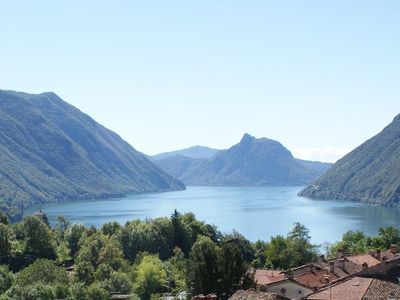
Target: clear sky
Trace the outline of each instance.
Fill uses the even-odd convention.
[[[280,141],[296,155],[302,158],[333,161],[368,138],[377,133],[400,112],[400,1],[319,1],[234,1],[189,1],[5,1],[0,0],[0,88],[36,93],[52,91],[90,115],[102,124],[118,133],[138,150],[151,154],[197,145],[226,148],[238,142],[245,131],[257,137],[269,137]]]

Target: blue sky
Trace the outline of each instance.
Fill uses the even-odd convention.
[[[65,100],[89,114],[102,124],[118,133],[136,148],[150,154],[182,148],[198,144],[219,148],[225,148],[237,143],[245,132],[260,137],[269,137],[280,141],[299,157],[310,159],[333,161],[368,138],[377,133],[399,113],[400,71],[400,2],[392,1],[140,1],[0,1],[0,88],[37,93],[52,90]]]

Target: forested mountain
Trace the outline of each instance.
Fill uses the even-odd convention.
[[[324,175],[311,185],[302,191],[300,195],[312,198],[327,199],[335,199],[355,201],[392,206],[400,206],[400,114],[391,123],[378,134],[364,143],[334,164]]]
[[[0,210],[4,211],[13,219],[20,218],[23,208],[35,203],[44,202],[117,196],[135,192],[166,191],[184,188],[184,184],[168,175],[116,134],[99,124],[87,115],[65,102],[53,93],[45,93],[37,95],[0,90]]]
[[[168,152],[158,154],[151,157],[151,158],[155,160],[159,160],[171,157],[179,156],[183,156],[195,159],[208,158],[209,158],[216,154],[219,150],[208,147],[202,146],[194,146],[185,149]]]
[[[290,152],[283,145],[276,141],[265,138],[257,139],[247,134],[245,134],[239,144],[235,145],[227,150],[220,150],[213,156],[209,158],[194,159],[186,156],[180,155],[171,156],[163,159],[156,160],[156,163],[166,172],[190,185],[300,185],[307,184],[311,182],[329,168],[331,164],[327,163],[304,161],[295,159]]]

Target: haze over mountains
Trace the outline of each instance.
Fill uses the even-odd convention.
[[[191,158],[197,159],[206,158],[210,158],[218,152],[219,150],[208,147],[202,146],[195,146],[184,149],[168,152],[162,153],[152,156],[153,159],[158,160],[176,156],[179,155]]]
[[[45,93],[37,95],[0,90],[0,210],[4,211],[13,219],[20,217],[24,208],[35,203],[42,202],[122,196],[130,193],[164,191],[184,189],[184,184],[164,172],[152,162],[113,132],[107,129],[82,112],[65,102],[54,93]]]
[[[311,185],[299,193],[299,195],[313,198],[333,200],[336,199],[358,201],[368,203],[400,207],[400,114],[393,121],[378,134],[361,145],[338,161],[320,178]]]
[[[296,159],[283,145],[276,141],[270,139],[264,138],[257,139],[246,133],[239,143],[226,150],[219,150],[212,156],[200,158],[195,158],[185,155],[187,149],[179,151],[175,151],[173,155],[160,154],[153,157],[154,161],[165,171],[189,185],[237,185],[242,186],[247,185],[251,186],[266,185],[303,185],[311,182],[329,168],[331,164],[325,163],[306,161]]]

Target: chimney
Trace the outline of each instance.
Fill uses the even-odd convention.
[[[288,270],[284,273],[284,277],[288,279],[293,279],[294,277],[293,271],[289,269],[290,270]]]
[[[382,250],[378,249],[376,251],[376,259],[381,260],[381,251]]]
[[[345,260],[346,259],[343,258],[339,259],[339,266],[338,264],[339,268],[341,268],[343,270],[345,270]]]
[[[328,275],[324,275],[324,282],[325,284],[329,284],[330,280],[330,276]]]
[[[307,273],[311,273],[313,270],[313,264],[307,264],[306,267],[306,271]]]
[[[340,247],[337,251],[337,256],[338,258],[342,258],[344,255],[344,250],[341,248]]]
[[[397,245],[395,244],[391,244],[389,250],[390,248],[390,251],[394,254],[398,253],[397,252]]]
[[[329,268],[331,273],[334,273],[334,267],[335,269],[334,265],[334,261],[330,261],[329,264]]]
[[[323,262],[325,261],[325,256],[324,255],[320,255],[318,258],[318,262],[322,263]]]
[[[362,270],[364,271],[368,269],[368,265],[365,261],[362,265]]]

